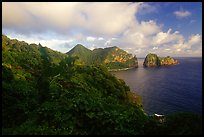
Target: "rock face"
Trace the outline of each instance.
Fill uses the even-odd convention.
[[[162,58],[164,57],[159,57],[155,54],[150,53],[150,54],[147,55],[144,61],[143,66],[146,67],[155,67],[159,66],[174,65],[179,64],[178,60],[174,59],[169,56]]]
[[[104,50],[103,55],[105,55],[104,58],[105,59],[101,62],[104,64],[110,69],[118,69],[129,68],[136,67],[137,69],[138,65],[137,57],[132,55],[133,54],[129,54],[125,51],[115,46],[113,47],[111,47],[103,49]]]
[[[164,58],[161,58],[160,61],[160,65],[174,65],[179,64],[178,60],[174,59],[169,56],[168,56]]]
[[[155,67],[160,65],[159,57],[155,54],[151,54],[151,53],[147,55],[144,61],[143,66],[146,67]]]
[[[78,56],[79,58],[78,62],[75,63],[86,65],[101,64],[102,64],[106,66],[111,70],[123,69],[128,68],[138,67],[138,64],[137,57],[132,55],[121,49],[115,46],[102,49],[104,48],[99,48],[92,50],[87,49],[87,48],[82,45],[78,44],[72,49],[68,52],[67,53],[68,55],[73,56]]]

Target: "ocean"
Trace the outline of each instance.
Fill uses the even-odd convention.
[[[165,115],[174,112],[192,112],[202,114],[202,58],[194,58],[187,57],[183,58],[174,58],[179,60],[180,64],[171,66],[166,66],[151,68],[143,68],[142,64],[145,59],[138,59],[139,67],[133,69],[122,71],[114,72],[110,72],[118,78],[123,79],[133,92],[135,92],[142,97],[144,111],[150,115],[155,114],[161,114]]]

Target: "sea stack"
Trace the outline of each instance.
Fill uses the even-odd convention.
[[[146,57],[143,64],[144,67],[155,67],[160,65],[159,59],[157,55],[155,54],[149,53]]]
[[[144,67],[152,67],[163,66],[174,65],[179,64],[179,61],[170,57],[171,56],[163,57],[159,57],[155,54],[149,53],[146,57],[143,64]]]

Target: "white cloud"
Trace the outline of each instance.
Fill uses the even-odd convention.
[[[156,33],[160,31],[161,27],[158,25],[157,25],[155,21],[151,20],[147,21],[146,22],[144,21],[141,22],[140,30],[141,29],[140,31],[145,35],[151,35]]]
[[[81,29],[95,35],[103,34],[106,35],[115,35],[122,32],[128,27],[130,22],[134,21],[134,15],[137,11],[139,3],[97,3],[76,2],[54,3],[47,3],[43,2],[37,3],[30,3],[23,2],[15,3],[3,2],[2,11],[2,21],[3,27],[7,28],[11,28],[17,31],[22,33],[33,32],[40,32],[48,30],[52,30],[56,32],[63,33],[67,33],[74,29]]]
[[[170,42],[173,43],[176,41],[178,41],[182,42],[184,39],[182,35],[178,33],[180,32],[176,31],[173,33],[171,33],[172,29],[171,28],[166,32],[161,32],[157,33],[154,37],[153,35],[153,40],[152,44],[155,45],[160,45],[165,44]]]
[[[54,50],[64,53],[68,51],[68,49],[73,48],[71,47],[76,46],[72,44],[75,42],[75,39],[58,39],[52,38],[46,39],[48,38],[42,37],[40,35],[41,39],[35,35],[33,35],[30,37],[28,37],[24,35],[18,34],[19,35],[12,34],[14,35],[9,35],[8,34],[9,38],[14,39],[18,39],[18,40],[27,42],[29,44],[33,43],[37,44],[39,43],[43,46],[45,46]]]
[[[191,16],[192,13],[188,11],[185,11],[181,10],[179,11],[175,11],[174,14],[179,18],[184,18],[190,16]]]
[[[139,49],[135,49],[135,52],[136,54],[141,53],[142,49],[140,47]]]
[[[194,35],[192,35],[189,39],[188,43],[191,45],[195,45],[201,43],[202,39],[200,35],[198,34]]]
[[[181,49],[176,49],[177,52],[181,51]]]
[[[202,35],[197,34],[185,39],[183,35],[178,31],[170,28],[166,32],[162,30],[162,25],[157,23],[156,19],[146,20],[138,20],[137,18],[139,13],[146,12],[142,15],[152,12],[159,12],[156,8],[150,4],[146,3],[103,3],[70,2],[66,3],[47,3],[43,2],[39,3],[30,3],[22,2],[16,3],[2,2],[2,28],[8,32],[12,32],[19,35],[15,37],[30,42],[40,43],[44,46],[47,46],[55,50],[63,52],[67,51],[74,46],[74,44],[80,43],[92,49],[95,48],[110,46],[117,46],[128,51],[130,53],[136,54],[139,57],[144,57],[150,51],[159,54],[157,55],[184,56],[198,55],[202,56]],[[173,13],[180,18],[188,17],[192,14],[188,11],[180,10]]]
[[[90,36],[85,39],[88,41],[95,41],[95,39],[97,38],[93,37]]]
[[[117,40],[117,38],[111,38],[111,40]]]
[[[159,32],[161,31],[161,25],[159,25],[154,21],[153,20],[137,22],[139,21],[135,20],[136,21],[132,24],[130,25],[132,26],[125,31],[124,32],[122,36],[119,40],[121,45],[121,47],[125,47],[127,45],[134,47],[138,49],[138,48],[142,48],[149,47],[152,41],[152,36],[153,36]]]
[[[107,40],[104,45],[105,46],[110,46],[111,42],[111,40]]]
[[[194,35],[192,35],[192,36],[185,40],[186,39],[179,40],[181,39],[174,39],[174,41],[173,43],[171,42],[164,44],[157,49],[156,53],[158,53],[160,55],[167,56],[165,55],[178,56],[202,56],[202,36],[198,34]],[[169,37],[171,37],[170,35]]]
[[[98,40],[104,40],[104,38],[103,37],[99,37]]]
[[[159,48],[157,47],[153,47],[153,50],[157,50]]]

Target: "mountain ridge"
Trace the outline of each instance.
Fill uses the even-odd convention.
[[[148,116],[144,111],[139,98],[135,93],[130,91],[130,89],[122,79],[118,79],[102,65],[95,66],[91,65],[75,65],[75,59],[65,54],[56,52],[40,45],[34,44],[30,44],[16,40],[12,40],[2,35],[2,135],[70,135],[119,135],[157,134],[202,134],[202,115],[184,113],[162,116],[162,118],[155,116]]]
[[[66,54],[70,56],[78,56],[79,58],[78,62],[76,63],[81,64],[90,65],[94,64],[99,65],[97,64],[102,64],[106,66],[110,69],[116,69],[138,67],[138,64],[137,57],[132,55],[121,49],[116,46],[103,48],[98,48],[91,50],[90,50],[82,45],[77,44],[77,45],[68,52]]]

